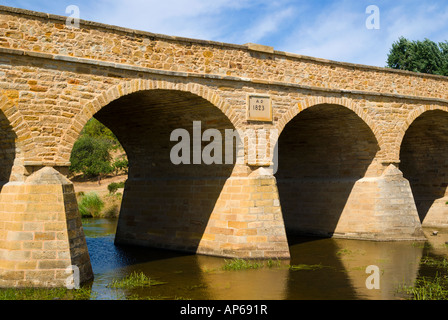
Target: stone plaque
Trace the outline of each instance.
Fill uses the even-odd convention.
[[[254,121],[261,121],[272,122],[272,105],[270,96],[256,95],[248,95],[247,110],[247,120]]]

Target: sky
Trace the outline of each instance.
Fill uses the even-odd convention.
[[[422,40],[426,38],[436,42],[448,41],[448,0],[394,0],[343,0],[339,1],[317,0],[143,0],[90,0],[0,0],[0,4],[20,8],[66,16],[71,14],[65,10],[69,5],[76,5],[79,9],[81,19],[162,34],[237,44],[254,43],[270,46],[277,50],[332,60],[384,67],[392,44],[402,36],[411,40]],[[375,10],[366,10],[373,5]]]

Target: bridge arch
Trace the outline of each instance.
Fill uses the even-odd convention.
[[[24,156],[27,150],[32,150],[32,140],[29,127],[23,118],[16,101],[19,97],[19,93],[13,90],[8,93],[7,90],[0,89],[0,129],[1,133],[0,142],[0,148],[1,152],[0,159],[1,163],[0,168],[0,181],[4,182],[13,181],[23,181],[25,177],[24,175],[25,171],[23,166]]]
[[[399,149],[400,169],[403,173],[403,176],[409,181],[412,191],[420,220],[423,226],[448,226],[448,217],[446,204],[448,200],[448,165],[448,108],[440,106],[436,107],[423,106],[411,112],[403,128],[403,132]]]
[[[287,112],[279,119],[278,126],[279,133],[281,133],[287,124],[293,119],[300,113],[305,110],[311,107],[324,104],[342,106],[354,112],[361,119],[365,122],[365,123],[371,130],[377,140],[379,145],[382,147],[383,141],[380,129],[377,125],[375,121],[361,108],[354,102],[350,99],[343,97],[336,97],[314,96],[306,97],[300,100],[295,102],[288,112]]]
[[[68,162],[73,144],[79,136],[80,132],[90,118],[104,107],[108,105],[112,102],[120,98],[140,91],[157,90],[170,90],[190,93],[209,101],[215,107],[221,111],[232,123],[235,128],[239,126],[242,119],[236,116],[229,104],[219,95],[213,90],[203,85],[192,83],[174,82],[162,80],[140,79],[133,79],[113,86],[103,92],[94,99],[83,106],[82,110],[74,119],[72,124],[62,139],[58,154],[64,158],[59,160]]]
[[[309,99],[299,104],[299,109],[285,116],[292,118],[284,127],[279,137],[278,146],[278,170],[276,176],[282,210],[288,234],[307,234],[323,236],[333,236],[341,231],[341,225],[350,223],[354,234],[363,228],[352,227],[354,223],[363,226],[360,204],[354,195],[363,191],[358,182],[367,177],[376,177],[380,169],[376,159],[381,147],[372,129],[370,118],[345,99],[315,99],[313,106]],[[373,211],[373,206],[365,211]],[[354,216],[349,215],[356,212]]]
[[[190,148],[189,163],[180,165],[173,163],[170,151],[180,140],[171,141],[171,133],[177,129],[187,130],[190,137],[188,145],[192,145],[195,134],[194,122],[201,124],[201,134],[208,129],[218,130],[224,138],[226,129],[234,129],[239,122],[226,102],[211,90],[201,85],[160,81],[136,80],[115,86],[84,107],[82,113],[75,119],[70,131],[66,136],[67,140],[64,152],[70,151],[83,126],[90,118],[94,117],[108,127],[116,136],[125,150],[129,161],[128,177],[125,186],[115,241],[120,244],[129,244],[196,252],[199,246],[223,189],[235,166],[235,161],[231,164],[221,163],[207,164],[201,158],[199,163],[195,163],[193,155],[194,146]],[[200,137],[201,151],[212,142]],[[221,140],[221,147],[225,151],[225,139]]]
[[[448,112],[448,106],[434,105],[421,105],[410,112],[406,119],[396,130],[397,134],[394,145],[394,153],[395,151],[394,157],[396,160],[400,159],[400,151],[403,140],[406,133],[409,128],[414,122],[418,118],[423,114],[428,111],[435,110],[439,110]]]

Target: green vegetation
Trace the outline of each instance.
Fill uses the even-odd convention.
[[[390,50],[387,61],[387,67],[403,70],[424,73],[448,76],[448,42],[444,42],[436,43],[428,39],[421,41],[411,41],[401,36],[398,41],[394,42]]]
[[[437,268],[441,269],[445,269],[448,273],[448,259],[446,258],[441,259],[437,259],[433,257],[429,256],[426,256],[421,259],[420,264],[423,265]]]
[[[417,242],[413,242],[412,245],[413,247],[420,248],[428,249],[432,248],[432,245],[428,242],[424,241],[421,241]]]
[[[432,278],[428,277],[424,277],[420,278],[415,281],[414,286],[402,286],[398,291],[404,292],[410,296],[410,300],[448,300],[448,280],[447,276],[442,276],[438,274]]]
[[[281,261],[277,259],[275,260],[269,259],[266,261],[266,265],[268,268],[279,267],[281,266]]]
[[[79,211],[81,215],[82,218],[91,217],[96,218],[100,217],[101,210],[103,209],[104,205],[104,204],[103,200],[99,197],[97,193],[92,192],[82,196],[78,202]]]
[[[97,120],[93,118],[87,122],[78,139],[75,143],[71,155],[70,162],[71,160],[70,172],[73,174],[82,174],[84,178],[92,178],[109,174],[113,172],[117,173],[122,172],[127,173],[128,163],[126,156],[122,155],[117,159],[113,159],[111,152],[123,149],[119,142],[110,130]]]
[[[78,195],[78,206],[80,214],[82,218],[117,218],[119,214],[120,207],[122,199],[122,193],[116,193],[105,195],[101,197],[96,193],[92,192],[85,194],[81,191]]]
[[[115,280],[111,282],[108,286],[108,287],[118,289],[129,289],[146,287],[165,284],[167,282],[163,282],[152,279],[152,280],[148,277],[142,272],[138,273],[134,271],[131,274],[124,278],[120,280]]]
[[[224,260],[225,264],[223,265],[221,269],[224,270],[228,271],[235,270],[240,270],[255,269],[279,267],[281,266],[281,261],[277,259],[276,260],[270,259],[262,261],[243,259],[235,258],[231,260]],[[211,270],[207,270],[208,273]]]
[[[112,166],[116,175],[117,175],[120,171],[126,174],[128,173],[128,169],[129,165],[127,158],[124,156],[122,156],[122,157],[115,160]]]
[[[348,255],[354,253],[351,250],[347,249],[343,248],[345,249],[341,249],[335,254],[340,255]]]
[[[108,185],[108,190],[110,194],[115,194],[119,188],[124,188],[124,186],[125,182],[121,182],[117,183],[113,182]]]
[[[442,259],[429,256],[425,256],[420,261],[420,265],[431,268],[436,269],[437,271],[434,276],[421,276],[416,279],[413,286],[402,285],[398,289],[399,292],[403,292],[409,295],[410,300],[448,300],[448,259],[444,257]]]
[[[311,271],[321,269],[325,266],[319,265],[312,265],[300,264],[298,265],[290,265],[289,268],[292,271]]]
[[[94,177],[110,173],[114,170],[113,169],[110,163],[111,162],[110,149],[112,145],[110,142],[104,139],[93,138],[88,136],[82,136],[75,142],[70,160],[71,162],[70,171],[73,173],[82,173],[84,177]]]
[[[264,267],[264,263],[251,260],[248,260],[236,258],[235,259],[229,260],[225,260],[225,265],[221,268],[224,270],[238,270],[257,269],[262,268]]]
[[[89,300],[93,298],[92,294],[90,289],[85,289],[81,288],[76,290],[70,290],[65,288],[43,289],[30,288],[26,289],[20,289],[11,288],[7,289],[0,289],[0,300]]]

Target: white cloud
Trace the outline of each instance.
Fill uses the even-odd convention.
[[[327,7],[313,19],[308,18],[287,36],[282,44],[284,50],[306,55],[340,61],[344,61],[385,67],[388,54],[392,43],[402,36],[412,39],[419,39],[428,38],[434,41],[448,40],[448,9],[445,4],[435,4],[431,6],[421,3],[416,4],[411,1],[403,3],[397,2],[386,5],[379,5],[381,21],[380,30],[368,30],[365,26],[365,22],[369,15],[365,13],[365,8],[360,5],[355,6],[352,2],[346,1],[341,4]]]
[[[418,0],[398,0],[393,2],[377,1],[364,2],[352,0],[331,1],[323,0],[310,1],[282,0],[111,0],[90,1],[86,0],[60,0],[56,2],[48,0],[1,0],[7,5],[64,15],[66,5],[77,4],[81,10],[81,18],[130,28],[171,35],[241,44],[252,42],[274,46],[275,49],[334,60],[384,66],[391,44],[402,35],[412,40],[427,38],[436,41],[448,40],[448,9],[447,2],[443,0],[433,0],[429,3]],[[364,26],[368,15],[365,11],[369,4],[375,4],[381,9],[381,30],[369,30]]]
[[[92,13],[87,12],[86,14],[93,17],[95,21],[137,29],[157,33],[171,35],[205,39],[211,40],[219,36],[223,28],[222,21],[225,21],[225,16],[233,11],[238,11],[250,5],[250,0],[191,0],[187,1],[183,0],[166,0],[158,1],[136,0],[129,0],[125,2],[117,0],[108,1],[104,0],[95,3],[96,10]]]
[[[295,11],[292,7],[288,7],[288,8],[280,10],[276,12],[269,12],[263,15],[256,20],[255,23],[243,32],[239,39],[240,43],[245,43],[250,42],[255,43],[260,41],[264,38],[276,32],[281,26],[284,21],[292,17]]]
[[[333,6],[327,8],[314,18],[308,17],[302,21],[296,30],[292,31],[290,36],[287,37],[283,43],[285,50],[301,54],[334,60],[363,63],[358,58],[360,56],[367,57],[376,46],[375,42],[378,38],[380,30],[368,30],[365,26],[365,21],[368,17],[365,13],[365,8],[358,12],[347,6]]]

